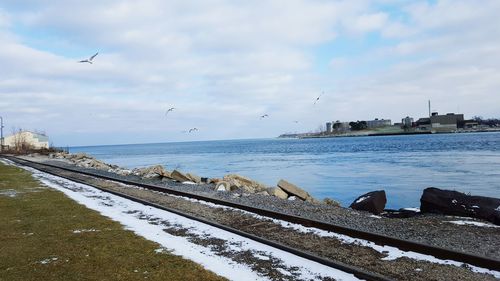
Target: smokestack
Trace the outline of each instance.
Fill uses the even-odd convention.
[[[432,101],[428,100],[428,107],[429,117],[431,117],[431,102]]]

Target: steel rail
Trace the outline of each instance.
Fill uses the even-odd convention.
[[[20,161],[34,164],[61,169],[67,171],[119,182],[169,194],[191,198],[247,211],[260,215],[293,223],[300,224],[307,227],[311,227],[346,235],[352,237],[371,241],[379,245],[388,245],[406,251],[410,251],[433,256],[440,259],[457,261],[492,270],[500,271],[500,260],[454,250],[396,238],[376,233],[368,232],[334,224],[282,213],[276,211],[258,208],[242,204],[235,203],[191,193],[171,189],[156,185],[146,184],[131,180],[126,180],[115,177],[101,175],[87,171],[80,171],[70,168],[45,163],[41,163],[15,157],[5,157],[15,162]]]

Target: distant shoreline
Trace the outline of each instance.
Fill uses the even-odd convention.
[[[388,136],[411,135],[418,135],[441,134],[453,134],[476,133],[483,133],[500,132],[500,129],[491,129],[489,130],[474,130],[446,132],[429,131],[415,132],[378,132],[380,133],[374,132],[362,132],[358,134],[328,134],[316,135],[294,134],[283,134],[277,137],[280,138],[290,138],[300,139],[323,138],[333,138],[356,137],[360,137],[383,136]]]

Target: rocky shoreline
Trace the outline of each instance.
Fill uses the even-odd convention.
[[[176,169],[169,171],[160,165],[156,165],[149,167],[139,168],[135,168],[131,170],[122,168],[116,165],[111,165],[103,162],[83,153],[72,154],[60,152],[47,155],[48,159],[61,160],[73,164],[78,167],[95,169],[112,173],[124,176],[132,175],[147,179],[173,180],[180,183],[187,184],[211,184],[215,185],[214,190],[232,192],[236,194],[244,194],[244,196],[251,194],[257,194],[265,196],[273,196],[285,200],[300,200],[317,204],[326,204],[340,206],[338,202],[329,198],[325,198],[322,202],[316,199],[303,189],[282,179],[274,187],[270,187],[256,181],[240,175],[234,174],[229,174],[222,177],[224,178],[209,178],[201,177],[193,173],[185,173]]]
[[[89,168],[125,176],[136,176],[147,180],[151,179],[165,181],[173,181],[185,184],[199,185],[203,184],[212,185],[214,191],[223,191],[231,193],[236,197],[254,194],[264,196],[272,196],[280,199],[292,201],[296,200],[316,204],[325,204],[335,206],[341,206],[338,202],[330,198],[325,198],[321,201],[313,197],[305,190],[283,179],[278,182],[275,187],[270,187],[249,178],[235,174],[228,174],[220,178],[211,178],[201,177],[193,173],[185,173],[176,169],[169,171],[160,165],[141,168],[135,168],[131,170],[122,168],[116,165],[110,165],[83,153],[72,154],[60,152],[48,154],[48,159],[59,160],[84,168]],[[384,216],[405,218],[418,215],[420,212],[462,216],[482,219],[500,226],[500,199],[477,196],[470,196],[454,191],[441,190],[436,188],[426,188],[422,195],[420,209],[409,208],[397,210],[385,210],[387,199],[384,190],[374,191],[361,195],[350,204],[351,209],[370,212],[375,215],[383,214]]]

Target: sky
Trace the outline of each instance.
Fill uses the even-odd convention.
[[[428,1],[382,0],[367,1],[301,0],[233,1],[219,0],[194,1],[182,0],[111,0],[89,1],[55,0],[1,0],[0,5],[0,114],[4,121],[4,134],[9,134],[15,129],[45,131],[55,146],[95,145],[276,137],[282,133],[315,131],[327,121],[369,120],[382,117],[399,123],[406,116],[417,118],[428,115],[427,101],[431,100],[433,111],[463,113],[467,119],[473,116],[500,117],[500,27],[498,16],[500,1],[446,0]],[[93,64],[77,62],[97,53]],[[191,133],[184,133],[192,128],[199,128]],[[165,114],[173,106],[175,110]]]

